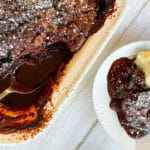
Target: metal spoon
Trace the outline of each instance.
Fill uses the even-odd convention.
[[[9,94],[13,93],[24,94],[30,94],[34,92],[42,87],[47,83],[48,83],[49,80],[47,79],[42,82],[39,86],[33,89],[28,90],[20,91],[19,90],[14,88],[13,86],[14,82],[16,82],[15,78],[13,76],[11,79],[11,86],[6,89],[1,93],[0,94],[0,100],[1,100],[6,96]]]

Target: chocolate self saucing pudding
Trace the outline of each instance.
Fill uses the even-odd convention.
[[[59,77],[63,75],[63,70],[73,56],[81,47],[89,36],[97,31],[101,27],[102,27],[107,17],[111,13],[114,8],[115,0],[38,0],[1,0],[0,3],[0,93],[3,94],[9,87],[21,92],[33,91],[32,93],[26,94],[20,94],[16,92],[9,93],[0,99],[0,134],[30,132],[34,129],[39,130],[43,123],[47,121],[52,117],[53,111],[53,104],[48,108],[52,110],[50,114],[45,113],[45,105],[52,100],[50,100],[50,96],[53,91],[53,85],[57,83]]]
[[[138,53],[136,57],[132,59],[125,57],[120,58],[113,62],[108,74],[108,91],[111,98],[111,102],[110,104],[111,108],[117,112],[118,118],[122,127],[125,129],[129,136],[136,138],[142,137],[147,134],[149,133],[150,129],[150,82],[149,78],[150,76],[150,52],[146,51],[143,51]]]

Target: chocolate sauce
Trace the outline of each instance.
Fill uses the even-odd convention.
[[[145,77],[144,72],[143,72],[138,68],[134,62],[134,59],[125,58],[122,58],[118,59],[114,62],[113,63],[109,71],[107,79],[108,79],[108,91],[111,98],[111,100],[110,107],[117,112],[118,118],[120,122],[121,125],[131,137],[136,138],[142,137],[150,131],[150,114],[149,116],[150,110],[150,88],[147,87],[145,83]]]

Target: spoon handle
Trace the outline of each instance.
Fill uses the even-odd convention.
[[[0,101],[6,96],[11,93],[16,92],[10,87],[6,89],[1,93],[0,94]]]

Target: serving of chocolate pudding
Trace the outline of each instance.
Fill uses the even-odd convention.
[[[111,99],[110,106],[113,110],[115,110],[118,116],[118,118],[122,127],[124,128],[128,135],[134,138],[139,138],[149,133],[150,129],[150,87],[146,84],[145,79],[145,72],[137,65],[137,61],[136,57],[131,59],[132,58],[123,57],[114,61],[111,66],[107,77],[108,85],[108,91]]]

